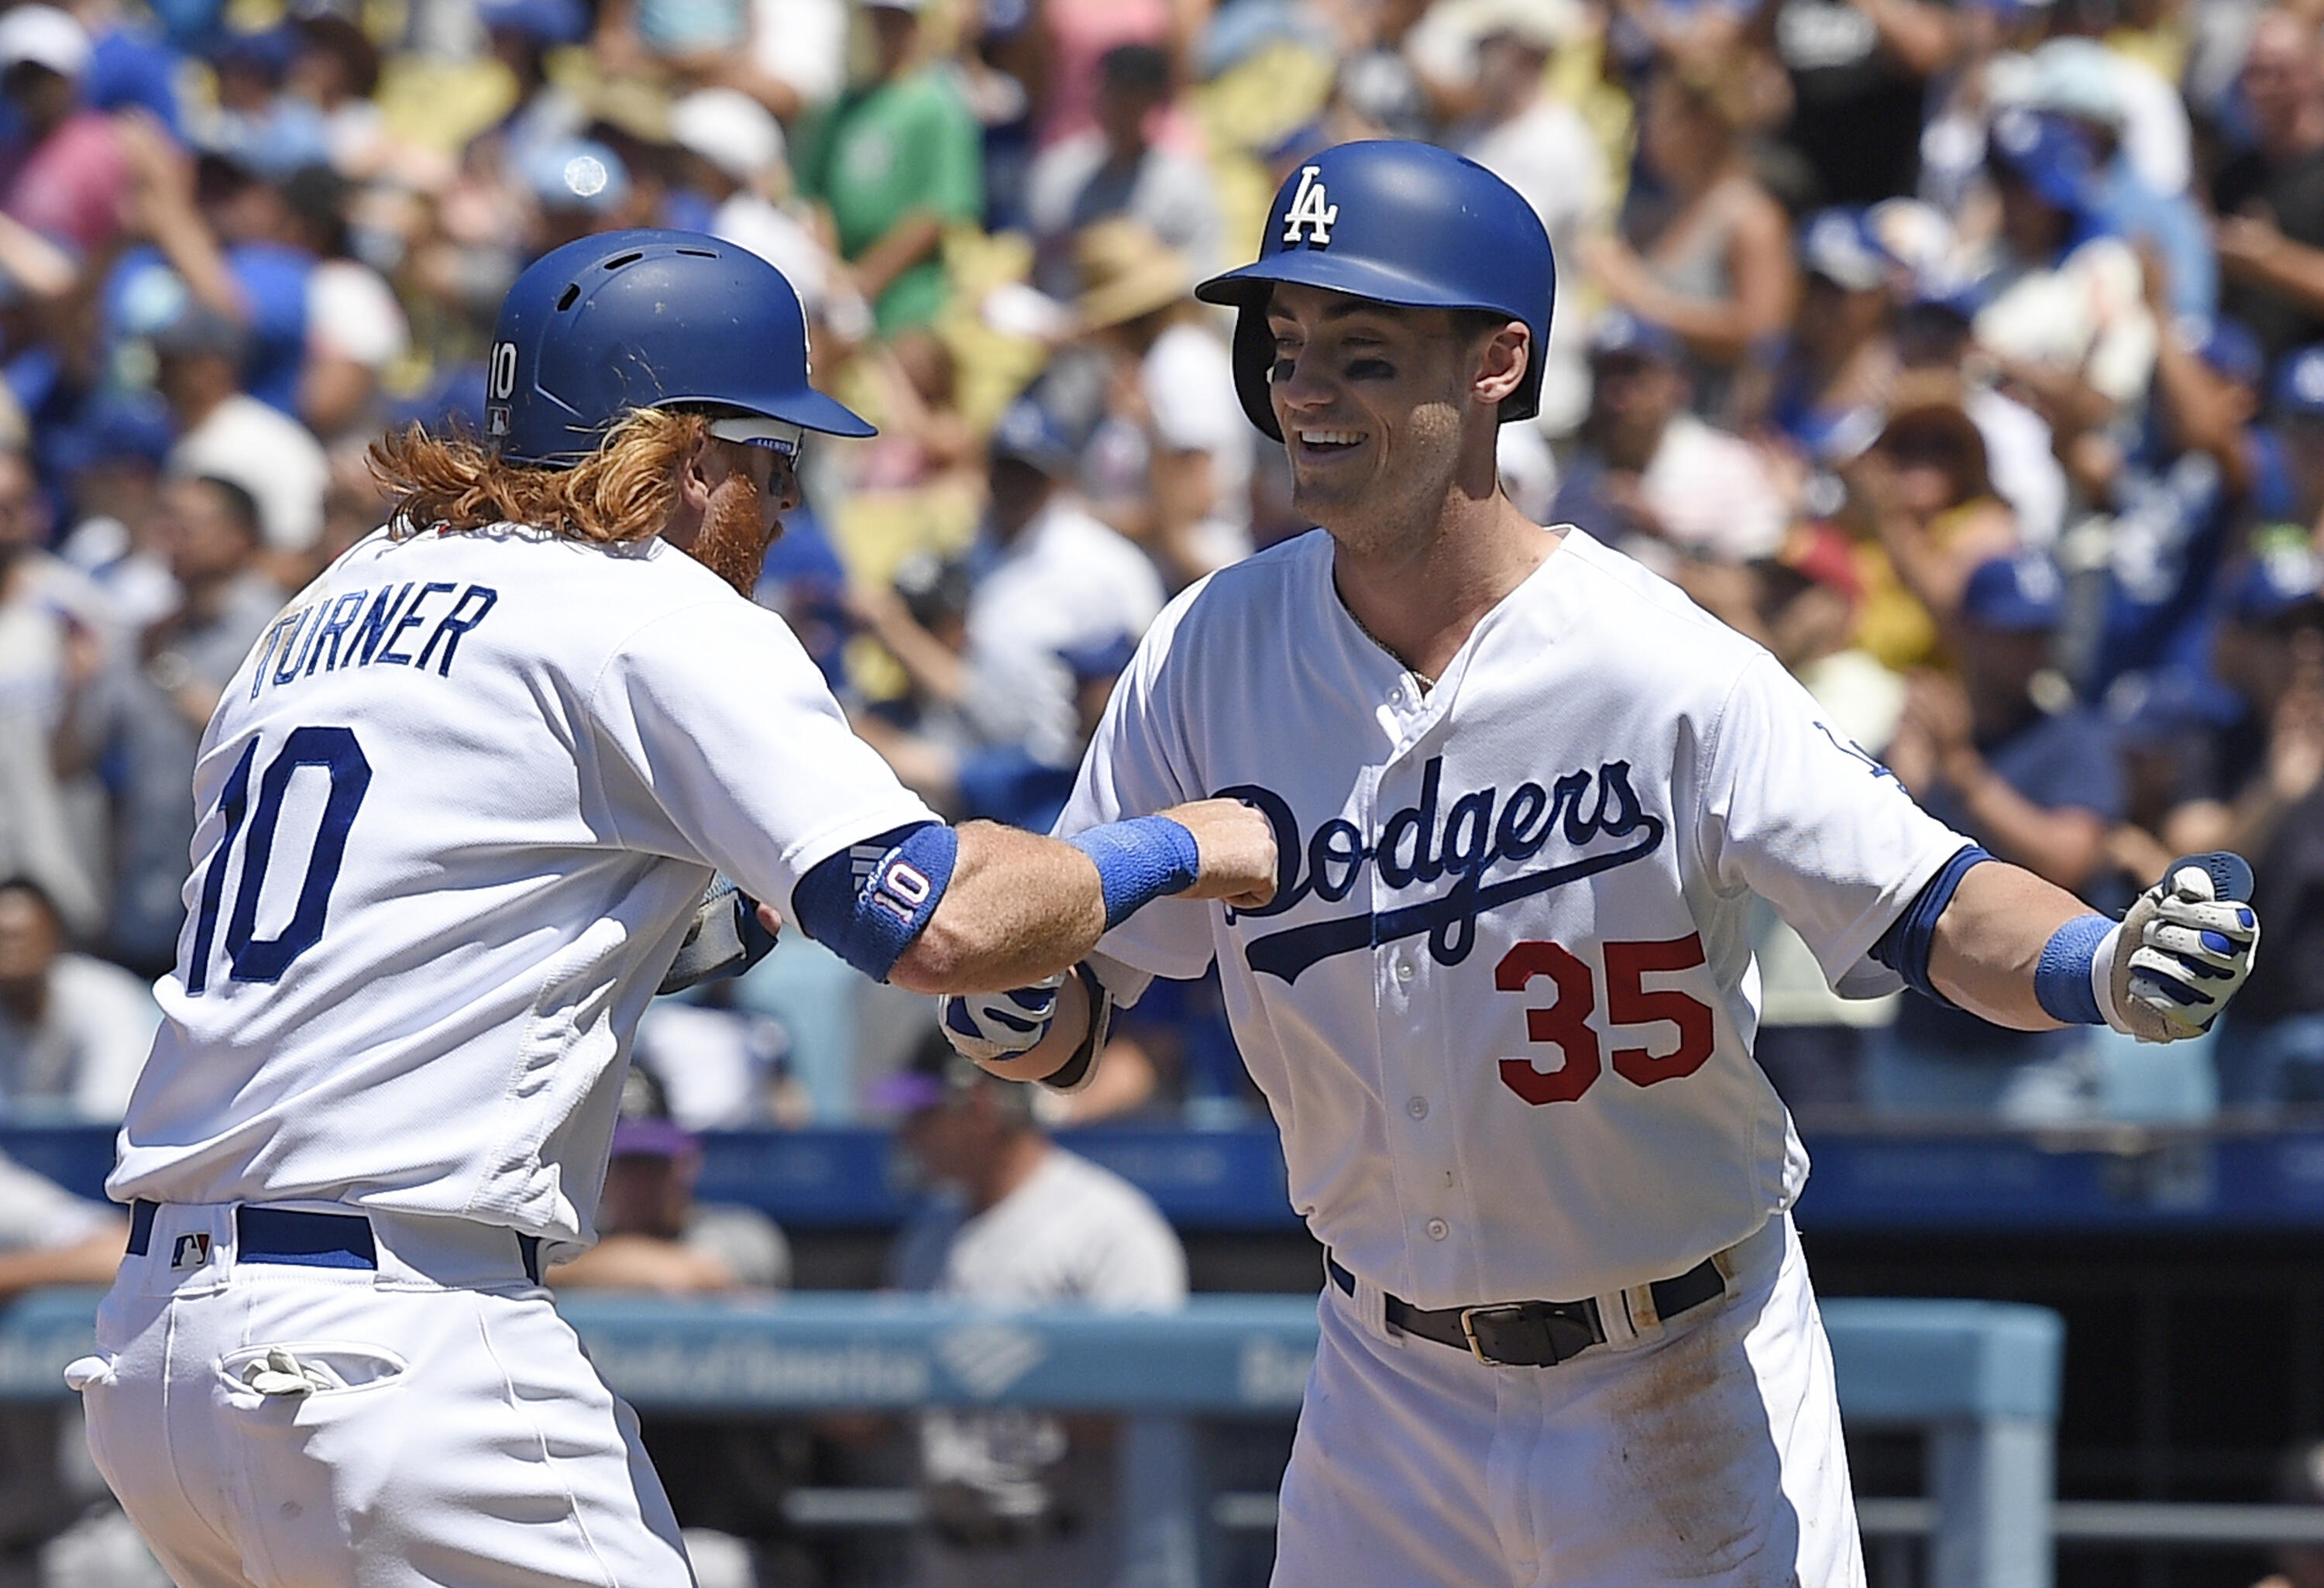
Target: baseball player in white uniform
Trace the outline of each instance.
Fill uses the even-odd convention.
[[[945,827],[859,742],[783,622],[741,596],[796,492],[792,467],[806,430],[862,435],[870,427],[807,384],[804,321],[788,282],[749,253],[693,234],[631,231],[588,238],[545,256],[512,288],[495,334],[486,444],[408,434],[374,454],[402,506],[295,599],[236,673],[203,742],[193,793],[200,815],[179,966],[160,989],[168,1018],[130,1104],[109,1192],[134,1210],[127,1255],[99,1316],[97,1353],[74,1364],[97,1463],[180,1588],[565,1584],[678,1588],[691,1581],[675,1523],[626,1410],[598,1380],[538,1280],[541,1266],[589,1243],[633,1026],[690,933],[737,935],[731,892],[704,893],[715,868],[867,973],[925,992],[1025,982],[1072,962],[1147,900],[1176,891],[1263,900],[1276,863],[1265,821],[1237,802],[1212,801],[1071,845],[988,826]]]
[[[1237,382],[1253,422],[1287,446],[1296,503],[1321,526],[1185,591],[1148,633],[1086,756],[1061,833],[1216,792],[1266,810],[1282,858],[1271,902],[1222,913],[1166,901],[1106,935],[1037,1035],[1006,1029],[991,998],[946,998],[943,1023],[959,1049],[1000,1073],[1069,1086],[1085,1080],[1109,1005],[1218,961],[1237,1041],[1281,1129],[1293,1199],[1328,1252],[1320,1349],[1281,1493],[1277,1585],[1855,1584],[1864,1576],[1826,1344],[1789,1214],[1808,1166],[1784,1109],[1751,1059],[1757,991],[1748,933],[1755,893],[1795,928],[1843,992],[1914,986],[2015,1027],[2089,1020],[2163,1040],[2200,1030],[2246,973],[2258,923],[2190,864],[2115,923],[1942,827],[1841,734],[1772,658],[1584,533],[1528,522],[1496,488],[1495,427],[1532,413],[1554,282],[1548,242],[1525,203],[1482,168],[1426,145],[1370,142],[1324,151],[1285,183],[1255,263],[1204,284],[1203,297],[1238,307]]]

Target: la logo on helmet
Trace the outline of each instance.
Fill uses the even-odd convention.
[[[1281,240],[1286,245],[1300,243],[1302,228],[1307,228],[1309,238],[1318,247],[1330,245],[1330,228],[1337,223],[1338,206],[1328,204],[1326,188],[1318,179],[1321,169],[1314,164],[1302,167],[1299,185],[1285,217],[1287,226]]]

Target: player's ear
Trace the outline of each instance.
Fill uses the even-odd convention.
[[[1478,403],[1494,409],[1521,388],[1535,354],[1530,329],[1522,321],[1508,320],[1480,339],[1472,368],[1471,392]]]
[[[712,459],[718,443],[706,434],[699,439],[678,464],[678,493],[681,506],[697,517],[706,512],[712,493],[726,471],[715,466]]]

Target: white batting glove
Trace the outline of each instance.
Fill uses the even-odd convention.
[[[2250,973],[2260,929],[2256,912],[2246,901],[2215,900],[2211,878],[2199,865],[2180,867],[2141,895],[2100,947],[2099,962],[2106,969],[2095,990],[2109,1026],[2145,1042],[2167,1042],[2203,1034]]]
[[[945,1039],[955,1051],[983,1066],[1028,1053],[1047,1037],[1056,1013],[1058,993],[1067,973],[1061,972],[1026,987],[997,993],[942,995],[939,1000],[939,1022]]]

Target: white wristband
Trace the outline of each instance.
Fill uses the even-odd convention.
[[[2115,1031],[2129,1034],[2115,1001],[2112,985],[2112,974],[2123,926],[2117,921],[2097,944],[2092,958],[2090,973],[2093,994],[2098,1008],[2108,1027]]]

